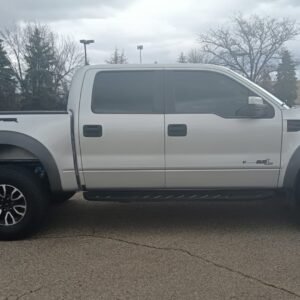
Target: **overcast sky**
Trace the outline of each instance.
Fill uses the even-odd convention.
[[[181,51],[187,52],[189,49],[199,47],[196,35],[212,27],[215,27],[225,22],[236,13],[268,15],[274,17],[289,17],[300,21],[300,0],[0,0],[1,7],[0,14],[0,27],[10,26],[15,22],[37,21],[49,24],[51,28],[61,34],[69,35],[77,40],[84,38],[93,39],[97,42],[90,46],[88,52],[91,63],[102,63],[108,58],[115,47],[123,49],[130,63],[138,62],[138,52],[136,48],[137,44],[144,44],[143,61],[149,63],[156,61],[160,63],[174,63]],[[300,58],[300,37],[288,45],[295,57]]]

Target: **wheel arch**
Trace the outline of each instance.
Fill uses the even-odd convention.
[[[284,177],[283,183],[283,187],[287,189],[292,189],[294,188],[298,178],[299,178],[300,174],[300,145],[294,152],[289,161]]]
[[[16,147],[24,151],[23,152],[18,160],[18,162],[22,161],[22,155],[24,161],[36,158],[41,164],[45,170],[48,178],[51,191],[56,192],[62,191],[62,187],[61,182],[59,171],[55,160],[49,150],[41,143],[35,139],[25,134],[16,132],[6,131],[0,131],[0,146],[11,146]],[[2,163],[5,162],[17,163],[13,160],[7,159],[3,158],[5,159],[1,159]],[[29,157],[31,153],[34,157]]]

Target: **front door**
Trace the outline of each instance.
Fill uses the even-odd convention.
[[[161,71],[154,70],[138,71],[111,71],[89,70],[86,75],[80,103],[80,119],[79,123],[80,141],[83,171],[86,187],[90,189],[105,188],[127,188],[164,187],[164,169],[165,165],[164,156],[164,124]]]
[[[268,103],[268,113],[263,119],[237,118],[236,111],[247,103],[249,96],[256,96],[251,91],[233,79],[221,74],[208,71],[166,71],[167,91],[167,107],[165,132],[166,142],[166,186],[170,188],[176,187],[195,188],[246,187],[276,187],[278,179],[280,164],[281,134],[282,130],[280,110]]]

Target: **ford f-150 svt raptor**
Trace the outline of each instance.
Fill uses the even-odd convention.
[[[269,93],[243,77],[225,68],[211,65],[178,65],[118,65],[86,66],[76,72],[71,85],[67,112],[55,112],[26,111],[18,112],[0,112],[0,238],[11,239],[25,236],[38,226],[46,211],[48,200],[63,201],[77,191],[83,191],[85,199],[110,201],[126,199],[138,201],[148,200],[185,199],[242,199],[246,194],[254,198],[278,190],[283,191],[299,211],[300,129],[300,110],[289,107]]]

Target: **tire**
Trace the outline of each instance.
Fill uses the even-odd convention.
[[[298,223],[299,222],[300,224],[300,181],[298,177],[294,190],[291,208],[292,208],[292,212]]]
[[[61,192],[63,193],[52,194],[51,199],[51,203],[54,204],[60,204],[65,202],[69,200],[75,193],[76,192]]]
[[[12,166],[0,166],[0,240],[11,240],[23,238],[28,236],[38,229],[45,215],[48,204],[48,198],[41,182],[34,174],[25,168]]]

